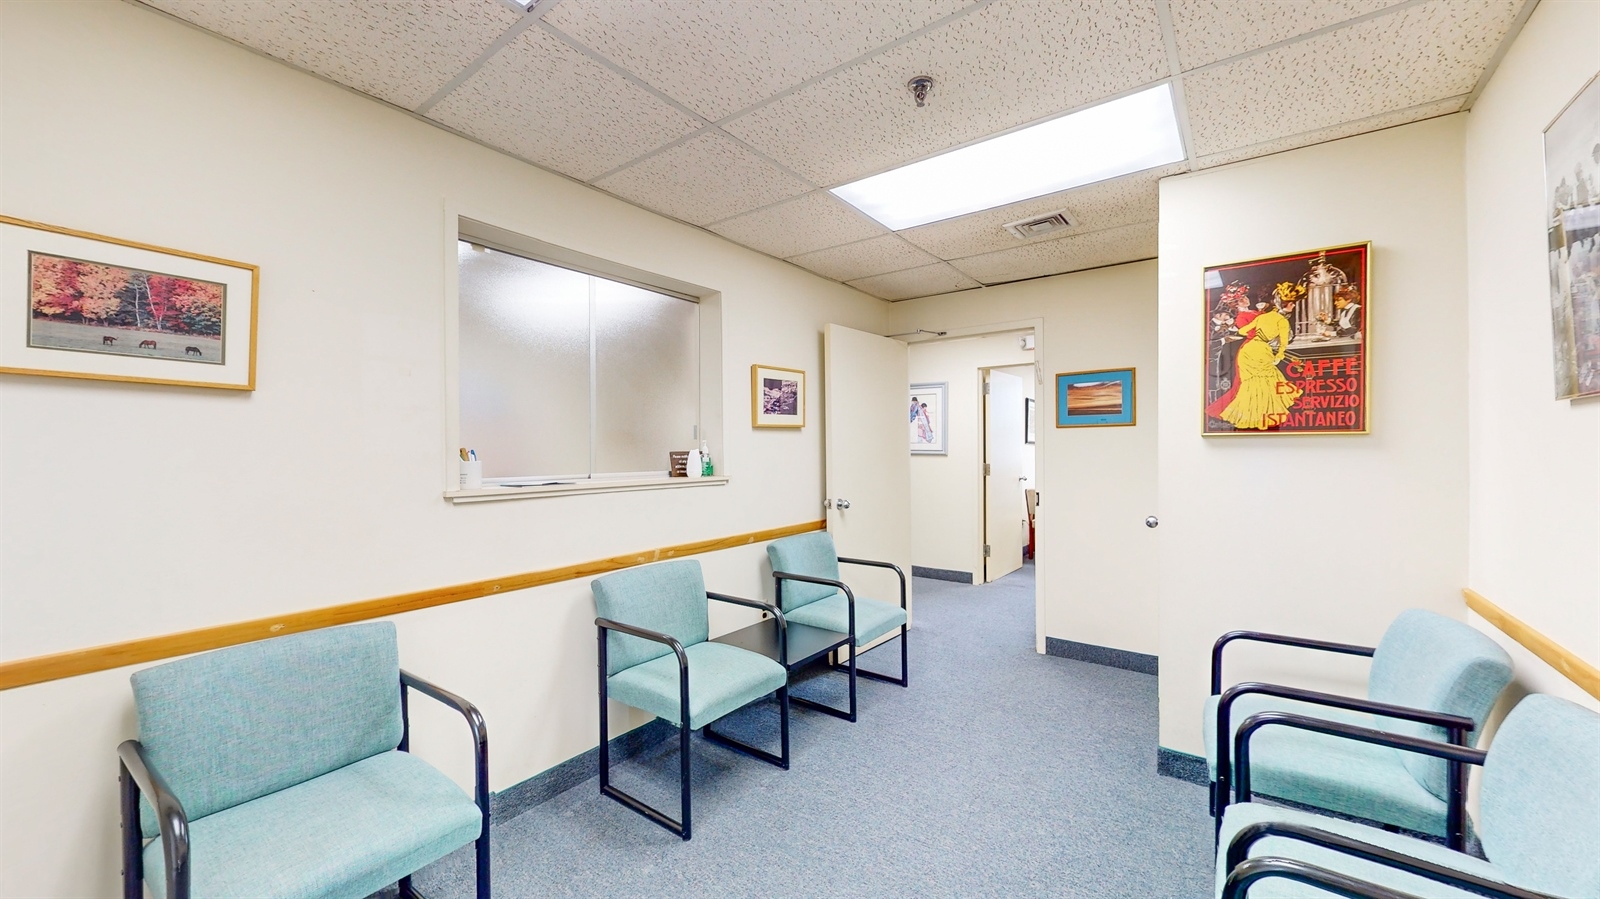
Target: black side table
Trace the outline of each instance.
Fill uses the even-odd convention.
[[[739,630],[717,637],[713,641],[735,646],[765,656],[781,663],[791,673],[848,644],[849,634],[793,623],[787,624],[787,659],[781,658],[777,620],[768,618]]]

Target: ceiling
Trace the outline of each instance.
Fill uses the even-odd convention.
[[[142,0],[155,8],[542,167],[887,300],[899,300],[1155,257],[1159,178],[1459,111],[1470,103],[1534,4],[1525,0],[540,0],[527,9],[510,0]],[[1170,79],[1174,86],[1187,159],[1174,165],[893,233],[833,196],[826,189]],[[1001,226],[1065,209],[1073,226],[1023,241]],[[905,83],[924,73],[936,79],[925,108],[917,108]]]

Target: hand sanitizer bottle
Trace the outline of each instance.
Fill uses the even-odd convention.
[[[714,472],[713,462],[709,450],[707,442],[703,440],[698,450],[700,457],[701,472],[703,476],[711,476]]]
[[[686,460],[685,473],[688,478],[699,478],[703,476],[703,469],[699,449],[691,449]]]

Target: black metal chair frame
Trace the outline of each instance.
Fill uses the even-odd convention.
[[[598,650],[599,692],[599,778],[602,793],[687,841],[691,839],[691,773],[689,687],[689,672],[686,652],[680,641],[670,635],[603,618],[596,618]],[[681,820],[676,820],[610,784],[608,704],[608,661],[607,632],[611,630],[668,646],[676,656],[679,668],[680,792]],[[701,729],[709,741],[787,770],[790,766],[789,715],[790,699],[787,684],[775,691],[780,707],[780,754],[774,754],[713,731],[709,722]],[[708,599],[755,608],[775,615],[781,635],[786,634],[786,623],[778,606],[758,601],[707,591]],[[786,643],[780,635],[780,647]]]
[[[831,666],[833,670],[849,674],[849,710],[841,710],[813,700],[797,696],[791,698],[795,704],[853,722],[857,721],[857,677],[865,677],[905,687],[909,687],[907,637],[909,620],[899,628],[901,672],[898,678],[859,668],[857,658],[860,653],[877,648],[884,643],[858,652],[856,633],[856,599],[851,588],[842,581],[774,570],[775,592],[778,607],[782,605],[783,582],[788,580],[834,587],[845,594],[848,607],[848,629],[850,650],[848,662],[844,664],[833,662]],[[882,568],[895,571],[900,583],[900,607],[905,611],[908,607],[907,580],[903,571],[895,563],[854,558],[836,557],[839,563]]]
[[[1451,744],[1467,747],[1467,734],[1475,729],[1477,723],[1466,717],[1285,686],[1252,682],[1238,684],[1222,691],[1222,651],[1228,643],[1239,640],[1269,643],[1372,658],[1376,648],[1248,631],[1234,631],[1221,636],[1213,646],[1211,677],[1212,696],[1220,694],[1215,725],[1216,780],[1211,784],[1211,806],[1216,834],[1220,837],[1223,813],[1229,803],[1234,773],[1229,754],[1232,705],[1242,696],[1252,694],[1273,696],[1341,709],[1364,712],[1378,716],[1435,725],[1445,729]],[[1456,802],[1453,791],[1447,809],[1446,835],[1447,847],[1457,851],[1464,850],[1466,840],[1464,804]],[[1465,781],[1458,762],[1451,761],[1449,777],[1452,784]]]
[[[150,796],[156,813],[165,862],[167,899],[191,899],[191,880],[188,815],[160,773],[148,763],[139,740],[128,740],[119,745],[123,876],[124,899],[143,899],[143,853],[144,843],[140,814],[141,792]],[[479,710],[471,702],[401,669],[399,684],[401,700],[402,736],[396,749],[409,752],[408,687],[456,709],[464,716],[475,742],[475,793],[482,817],[481,833],[476,842],[476,899],[488,899],[491,895],[490,862],[490,834],[491,808],[488,781],[488,749],[486,724]],[[399,899],[421,899],[408,875],[399,881]]]
[[[1256,842],[1269,837],[1288,838],[1400,870],[1472,893],[1497,899],[1555,899],[1546,894],[1483,878],[1346,836],[1307,826],[1283,822],[1260,822],[1243,827],[1229,844],[1225,860],[1230,882],[1242,866],[1261,859],[1247,859],[1248,852]],[[1280,712],[1266,712],[1249,717],[1241,728],[1239,750],[1241,802],[1250,798],[1248,737],[1262,727],[1275,725],[1301,728],[1442,758],[1458,765],[1482,765],[1489,755],[1483,750],[1388,733],[1373,729]]]
[[[1372,884],[1335,872],[1294,860],[1269,857],[1247,860],[1233,870],[1223,886],[1222,899],[1245,899],[1254,882],[1273,878],[1308,884],[1349,899],[1419,899],[1412,895]]]

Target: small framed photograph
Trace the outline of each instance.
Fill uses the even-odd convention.
[[[772,366],[752,365],[752,428],[802,428],[805,423],[805,372]]]
[[[909,384],[909,445],[911,454],[948,455],[948,382],[929,383]]]
[[[1132,426],[1136,424],[1135,403],[1135,369],[1122,369],[1061,373],[1056,374],[1057,427]]]
[[[1025,444],[1036,444],[1035,422],[1036,418],[1035,398],[1024,398],[1025,426]]]
[[[0,373],[249,390],[254,390],[256,312],[259,271],[254,265],[13,218],[0,215]]]

